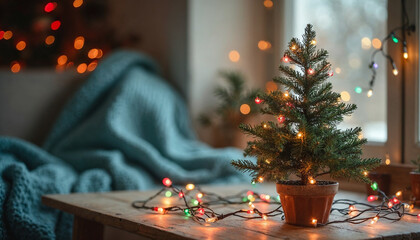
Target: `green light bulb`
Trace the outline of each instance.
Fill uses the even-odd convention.
[[[172,192],[170,191],[166,191],[165,194],[166,197],[171,197],[172,196]]]
[[[378,189],[378,185],[377,182],[373,182],[371,185],[372,190],[376,191]]]
[[[397,37],[393,34],[392,33],[391,37],[394,43],[398,43],[399,41]]]
[[[362,88],[360,86],[356,86],[358,87],[355,87],[354,91],[359,94],[362,93]]]
[[[190,215],[190,210],[188,209],[184,209],[184,212],[186,216],[190,216],[191,214]]]

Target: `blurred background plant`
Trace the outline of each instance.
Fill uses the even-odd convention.
[[[416,168],[416,169],[413,171],[418,172],[420,173],[420,156],[418,156],[417,159],[413,160],[411,160],[412,164],[414,164]]]
[[[227,86],[219,86],[214,89],[214,95],[219,99],[219,103],[214,110],[207,113],[201,113],[197,119],[202,127],[214,127],[211,132],[216,135],[213,136],[215,147],[234,146],[235,144],[235,132],[238,132],[238,126],[242,123],[246,122],[249,118],[257,113],[257,103],[260,103],[255,98],[258,92],[257,88],[248,90],[245,84],[245,78],[239,71],[222,71],[218,74],[226,81]]]

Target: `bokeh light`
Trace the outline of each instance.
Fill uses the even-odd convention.
[[[340,93],[342,101],[346,101],[344,102],[350,101],[351,97],[349,93],[347,91],[343,91]]]
[[[88,53],[88,57],[91,59],[98,58],[96,57],[100,54],[99,53],[98,49],[94,48],[92,49],[90,49]]]
[[[229,52],[229,57],[230,61],[234,62],[238,62],[240,58],[240,55],[238,51],[234,50],[233,50]]]
[[[57,20],[53,22],[52,22],[50,26],[52,30],[58,30],[60,28],[61,24],[62,23],[58,20]]]
[[[277,91],[276,90],[278,89],[277,85],[274,81],[270,81],[266,83],[265,86],[267,92]]]
[[[62,55],[58,57],[57,60],[57,64],[59,65],[63,65],[67,63],[68,57],[66,55]]]
[[[18,73],[21,69],[21,65],[16,61],[15,61],[11,63],[11,71],[14,73]]]
[[[249,114],[251,110],[250,106],[247,104],[242,104],[240,107],[240,112],[245,115]]]
[[[82,74],[82,73],[86,72],[87,68],[87,64],[86,63],[83,63],[79,64],[77,68],[77,72]]]
[[[50,45],[54,43],[55,41],[55,37],[52,35],[50,35],[46,37],[45,40],[45,44]]]
[[[57,4],[56,2],[50,2],[46,4],[44,8],[44,11],[47,12],[47,13],[52,11],[56,8]]]
[[[382,43],[380,39],[376,38],[375,38],[373,39],[372,40],[372,46],[376,49],[380,49],[382,45]]]
[[[26,42],[24,41],[19,41],[16,45],[16,49],[20,51],[23,51],[26,47]]]
[[[271,48],[271,43],[267,41],[261,40],[258,42],[258,48],[261,50],[267,50]]]
[[[81,6],[82,6],[83,2],[83,0],[74,0],[73,5],[76,9],[77,8]]]
[[[371,45],[371,40],[367,37],[365,37],[361,39],[361,47],[366,50],[370,49],[372,44]]]
[[[3,37],[3,39],[8,40],[12,38],[13,34],[13,32],[11,31],[5,31]]]
[[[74,48],[78,50],[82,49],[84,45],[84,37],[82,36],[77,37],[74,41]]]

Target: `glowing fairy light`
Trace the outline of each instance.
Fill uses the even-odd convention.
[[[233,50],[229,52],[229,57],[230,61],[234,62],[238,62],[240,59],[240,55],[238,51],[234,50]]]
[[[194,189],[195,187],[195,185],[190,183],[191,184],[187,184],[185,188],[187,188],[185,189],[190,191]]]
[[[169,187],[172,185],[172,181],[168,178],[167,177],[163,179],[162,182],[164,186]]]

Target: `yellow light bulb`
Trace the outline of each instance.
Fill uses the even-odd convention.
[[[263,177],[259,177],[258,180],[261,184],[264,180],[264,178]]]
[[[402,191],[397,191],[399,192],[396,192],[395,196],[396,194],[396,197],[400,197],[402,195]]]
[[[186,189],[190,191],[194,189],[195,187],[195,185],[193,184],[187,184],[186,187]]]
[[[262,216],[263,220],[267,220],[268,219],[267,215],[263,214]]]
[[[303,136],[304,135],[300,132],[297,133],[297,138],[302,138]]]
[[[363,174],[364,176],[368,176],[368,171],[364,171]]]
[[[317,43],[317,42],[314,38],[311,42],[312,45],[316,45]]]
[[[408,54],[409,53],[405,52],[403,54],[404,59],[408,59]]]
[[[398,74],[398,71],[395,67],[392,71],[395,76],[399,75]]]
[[[310,177],[309,180],[310,185],[311,184],[315,184],[316,182],[316,180],[314,178]]]
[[[370,89],[367,93],[367,96],[370,97],[373,95],[373,90]]]
[[[211,223],[215,222],[216,220],[217,222],[217,217],[211,217],[213,218],[208,218],[207,217],[206,222]]]
[[[285,91],[284,93],[284,97],[288,97],[289,95],[288,91]]]
[[[312,219],[312,224],[316,226],[317,224],[317,219]]]

